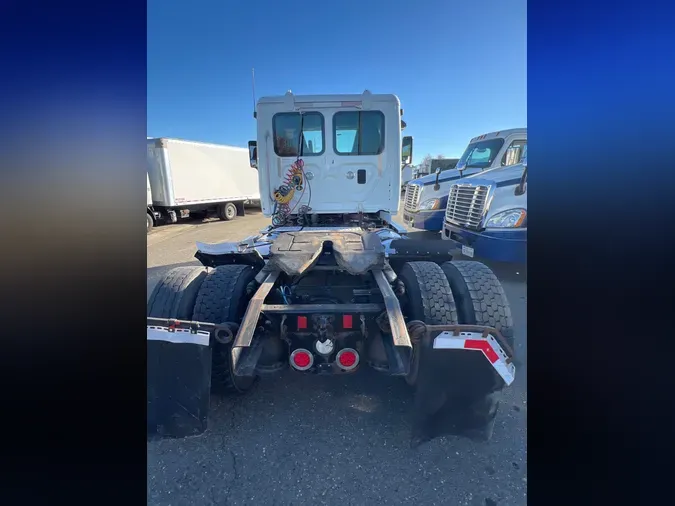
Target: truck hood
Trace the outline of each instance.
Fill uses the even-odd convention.
[[[416,179],[408,182],[408,184],[417,184],[422,186],[435,183],[436,179],[436,174],[431,174]],[[451,169],[441,173],[439,177],[439,183],[443,183],[445,181],[458,179],[459,175],[459,171],[456,169]]]
[[[490,181],[494,183],[501,183],[509,181],[513,181],[515,185],[523,175],[524,167],[521,163],[507,167],[499,167],[481,172],[462,178],[462,181],[468,181],[475,179]]]

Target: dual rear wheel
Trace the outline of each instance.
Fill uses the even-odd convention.
[[[466,430],[458,431],[484,441],[491,437],[498,405],[497,392],[503,385],[481,353],[449,350],[434,350],[432,341],[421,340],[413,343],[410,372],[406,379],[407,383],[417,389],[416,413],[427,420],[422,424],[428,439],[437,436],[441,426],[464,426]],[[448,325],[459,324],[488,326],[498,329],[512,350],[514,346],[513,323],[509,304],[500,282],[490,268],[480,262],[470,261],[451,261],[439,265],[432,262],[412,262],[404,264],[398,276],[406,289],[401,308],[408,320],[419,320],[429,325]],[[434,419],[446,417],[453,409],[462,419],[441,423]]]
[[[254,267],[243,265],[224,265],[207,271],[204,267],[177,267],[168,272],[156,286],[148,302],[147,317],[171,318],[212,323],[239,322],[243,316],[252,293],[248,290],[257,272]],[[221,393],[233,392],[244,393],[254,385],[256,378],[237,377],[233,375],[231,364],[231,346],[214,341],[210,345],[212,358],[211,362],[211,386],[214,392]]]

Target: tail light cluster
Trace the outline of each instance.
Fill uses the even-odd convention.
[[[306,371],[312,368],[314,364],[314,356],[309,350],[302,348],[298,348],[291,353],[290,362],[293,368],[300,371]],[[335,363],[339,368],[345,371],[350,371],[355,369],[359,363],[359,355],[357,351],[351,348],[344,348],[337,353]]]

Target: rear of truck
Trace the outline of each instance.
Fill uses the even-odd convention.
[[[169,272],[155,289],[148,303],[148,431],[166,436],[194,435],[206,431],[210,393],[235,394],[251,390],[259,377],[287,370],[309,375],[352,375],[365,367],[403,379],[415,390],[414,439],[418,442],[449,433],[487,439],[492,433],[501,389],[514,382],[513,327],[508,302],[496,276],[482,263],[453,261],[444,241],[413,241],[390,218],[400,202],[400,166],[412,151],[412,138],[401,138],[402,112],[397,96],[366,93],[358,95],[297,96],[290,94],[260,99],[257,105],[257,141],[250,141],[251,166],[258,168],[263,212],[273,223],[259,234],[236,243],[198,244],[196,256],[205,267],[180,267]]]

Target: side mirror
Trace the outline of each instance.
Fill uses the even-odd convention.
[[[405,136],[402,140],[402,164],[411,164],[413,155],[413,136]]]
[[[435,181],[434,190],[437,191],[440,189],[439,178],[441,172],[441,168],[439,167],[437,167],[435,171],[436,177]]]
[[[250,166],[257,169],[257,142],[255,141],[249,141],[248,144],[249,154]]]

